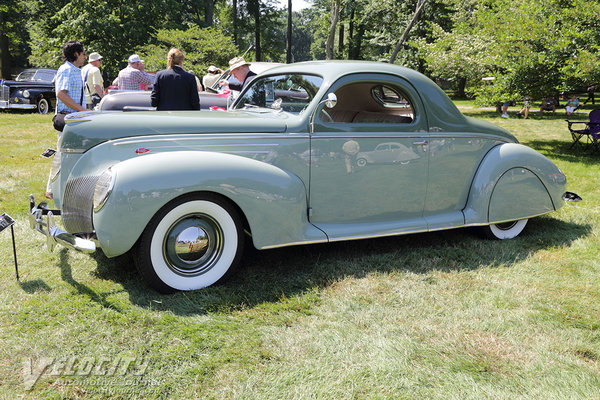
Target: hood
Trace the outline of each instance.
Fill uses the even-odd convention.
[[[62,137],[62,148],[85,150],[103,142],[114,139],[139,136],[181,134],[221,134],[244,133],[282,133],[286,131],[288,114],[268,111],[263,113],[239,111],[193,111],[99,112],[93,111],[74,113],[69,115],[65,118],[66,124]]]
[[[4,80],[0,80],[0,85],[8,86],[13,87],[37,87],[41,86],[48,87],[54,87],[54,83],[53,82],[45,81],[22,81]]]

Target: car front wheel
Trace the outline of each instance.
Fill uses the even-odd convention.
[[[140,239],[135,256],[136,264],[140,273],[153,288],[162,293],[171,293],[181,290],[194,290],[209,286],[225,279],[232,274],[242,255],[244,240],[239,215],[235,209],[216,195],[205,194],[203,195],[184,196],[165,206],[151,220]]]
[[[515,237],[521,233],[525,227],[529,219],[523,219],[521,220],[509,221],[509,222],[493,224],[483,227],[484,234],[487,238],[503,240],[504,239],[511,239]]]
[[[37,110],[39,114],[47,114],[49,111],[49,105],[48,101],[44,98],[40,98],[37,102]]]

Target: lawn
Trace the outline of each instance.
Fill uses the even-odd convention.
[[[471,228],[379,239],[251,252],[234,278],[224,285],[162,297],[145,287],[128,258],[108,259],[99,254],[90,256],[59,248],[47,253],[43,238],[28,227],[26,195],[43,195],[50,163],[38,155],[56,142],[50,116],[23,114],[0,114],[0,209],[17,219],[15,230],[21,281],[15,279],[10,229],[0,234],[0,399],[82,398],[223,399],[600,399],[600,172],[600,156],[568,149],[570,140],[562,110],[555,116],[533,114],[531,120],[502,119],[494,112],[464,108],[465,114],[501,125],[555,162],[568,175],[568,189],[584,197],[582,202],[567,204],[559,211],[530,221],[525,231],[513,241],[483,241]],[[585,120],[585,111],[573,118]]]

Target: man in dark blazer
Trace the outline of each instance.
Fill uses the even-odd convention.
[[[184,57],[182,51],[173,47],[169,52],[167,62],[168,68],[157,73],[153,89],[151,95],[151,105],[157,108],[158,111],[172,110],[200,110],[200,105],[196,81],[194,75],[187,72],[182,68]]]

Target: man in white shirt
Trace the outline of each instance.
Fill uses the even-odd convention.
[[[92,109],[104,95],[104,90],[102,74],[99,68],[102,62],[102,57],[98,52],[93,52],[88,57],[89,63],[82,68],[82,77],[84,84],[84,89],[86,100],[86,105],[88,109]]]

